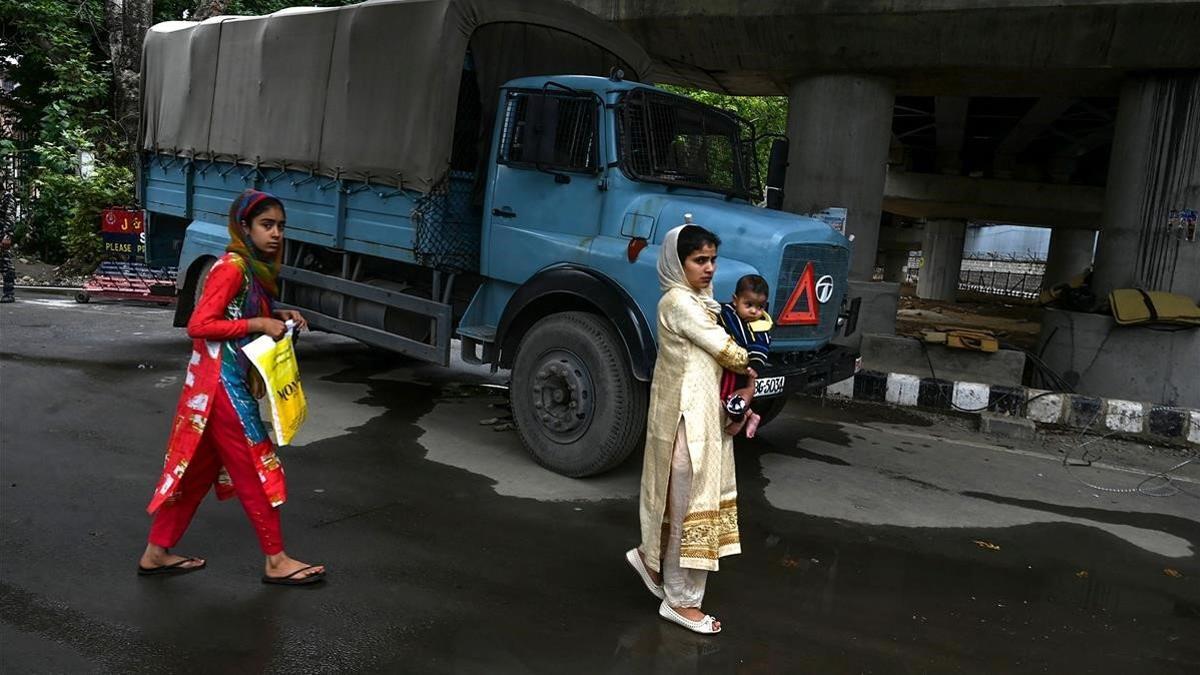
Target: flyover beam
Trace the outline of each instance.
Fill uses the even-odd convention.
[[[954,218],[1003,222],[1095,230],[1100,226],[1104,201],[1104,189],[1090,186],[1068,185],[904,172],[893,170],[888,171],[884,189],[883,208],[887,212],[911,218]]]
[[[659,66],[658,80],[744,95],[785,95],[796,80],[828,73],[868,73],[892,79],[899,94],[974,96],[1105,96],[1115,94],[1127,73],[1149,69],[1186,69],[1200,66],[1194,37],[1200,33],[1200,1],[1107,0],[1103,2],[1065,2],[1058,0],[881,0],[713,2],[693,0],[571,0],[600,17],[614,22],[644,45]]]

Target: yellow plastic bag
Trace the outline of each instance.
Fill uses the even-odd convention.
[[[265,334],[241,348],[261,375],[266,387],[266,397],[268,399],[277,445],[288,445],[305,420],[307,408],[305,396],[301,385],[290,323],[289,329],[283,338],[277,342]]]

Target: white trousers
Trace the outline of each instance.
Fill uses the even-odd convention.
[[[691,491],[692,469],[688,447],[685,427],[681,418],[677,431],[672,458],[672,464],[668,491],[667,508],[668,536],[661,568],[663,575],[663,586],[668,606],[676,608],[697,608],[701,606],[704,595],[708,571],[680,567],[683,521],[688,511]]]

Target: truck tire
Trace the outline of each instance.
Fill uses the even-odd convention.
[[[518,432],[525,446],[539,464],[557,473],[572,477],[590,476],[612,469],[624,461],[633,450],[643,445],[648,397],[648,387],[633,377],[625,348],[618,335],[604,318],[584,312],[564,312],[541,319],[523,336],[514,359],[510,400]]]
[[[193,311],[198,306],[208,277],[212,269],[216,262],[214,258],[207,258],[201,265],[197,273],[193,293],[193,302],[192,307]]]
[[[208,276],[216,261],[213,257],[206,257],[198,262],[194,262],[189,269],[187,281],[179,293],[174,314],[173,325],[177,327],[186,327],[201,297]]]
[[[788,395],[784,394],[761,401],[755,401],[752,405],[752,409],[761,417],[760,428],[768,424],[778,416],[784,409],[789,399]]]

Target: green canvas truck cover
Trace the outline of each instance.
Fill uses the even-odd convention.
[[[512,78],[537,75],[572,74],[608,75],[613,67],[624,69],[627,79],[644,80],[652,64],[643,49],[621,31],[588,12],[558,0],[377,0],[340,8],[292,8],[261,17],[219,16],[203,22],[172,21],[150,28],[143,46],[142,148],[150,152],[302,170],[429,192],[448,173],[459,86],[469,48],[483,107],[480,139],[490,135],[498,87]]]

